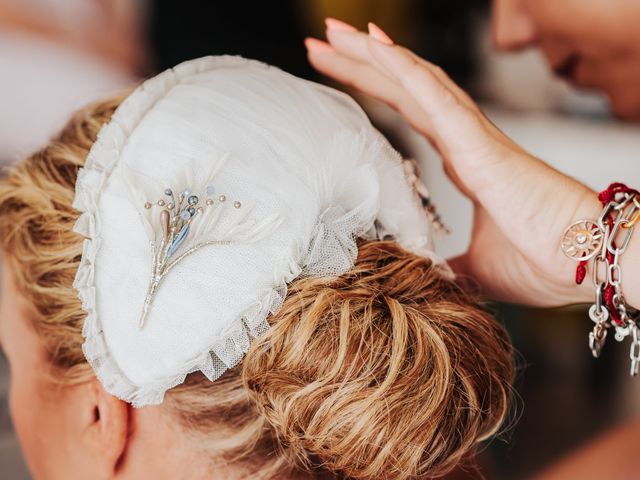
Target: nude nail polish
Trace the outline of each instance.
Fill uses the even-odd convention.
[[[351,25],[345,22],[330,17],[325,19],[325,22],[327,29],[335,31],[353,32],[357,32],[357,29]]]
[[[325,42],[315,38],[307,37],[304,41],[306,47],[309,51],[313,51],[315,53],[334,53],[335,51],[333,47],[329,44]]]
[[[368,22],[368,28],[370,36],[384,44],[389,45],[393,45],[394,43],[392,39],[379,27],[372,22]]]

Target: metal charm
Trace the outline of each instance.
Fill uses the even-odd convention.
[[[621,326],[619,325],[615,325],[615,333],[614,337],[616,341],[621,342],[628,336],[632,333],[631,331],[631,327],[628,325]]]
[[[630,357],[631,361],[630,374],[632,376],[636,376],[640,369],[640,335],[638,327],[635,323],[631,325],[632,333],[632,341],[630,349]]]
[[[589,347],[591,351],[594,358],[599,358],[600,355],[606,341],[607,332],[607,328],[600,323],[599,323],[594,326],[593,330],[589,334]]]
[[[601,306],[598,311],[598,305],[595,304],[590,307],[589,316],[595,323],[593,330],[589,334],[589,347],[594,358],[598,358],[600,355],[605,343],[607,335],[609,314],[608,310]]]
[[[600,227],[595,221],[589,220],[581,220],[569,226],[562,235],[561,246],[563,253],[568,257],[574,260],[581,261],[587,260],[593,257],[601,251],[604,239],[604,233]]]
[[[627,304],[622,291],[622,271],[620,259],[628,247],[636,224],[640,224],[640,196],[637,191],[630,189],[622,184],[612,184],[604,193],[607,201],[597,220],[581,220],[570,225],[564,232],[561,239],[561,248],[564,254],[571,259],[584,262],[589,261],[595,290],[595,300],[589,311],[589,316],[595,324],[588,336],[589,347],[594,357],[599,357],[606,340],[608,330],[613,327],[615,340],[619,342],[631,336],[631,343],[629,355],[631,361],[630,374],[635,377],[640,371],[640,313]],[[576,271],[576,282],[580,283],[584,279],[583,272]]]

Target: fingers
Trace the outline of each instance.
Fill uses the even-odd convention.
[[[395,45],[389,36],[373,23],[369,23],[369,35],[359,31],[352,26],[336,19],[328,18],[326,21],[329,44],[337,53],[355,61],[369,66],[391,79],[402,89],[407,90],[406,86],[418,83],[430,72],[430,84],[435,84],[444,95],[446,99],[453,99],[471,109],[477,109],[474,103],[466,93],[452,81],[442,69],[419,57],[412,52],[402,47]],[[307,45],[313,48],[317,45],[315,41]],[[312,53],[319,53],[316,49]],[[401,67],[396,69],[393,65]],[[354,84],[353,79],[350,84]]]
[[[381,30],[373,24],[370,24],[373,34],[369,34],[359,31],[352,26],[338,20],[328,18],[326,20],[327,28],[326,32],[328,43],[334,48],[335,52],[355,61],[369,66],[373,69],[397,83],[398,87],[402,88],[397,75],[393,72],[377,64],[375,59],[371,54],[369,44],[370,38],[375,38],[389,45],[393,45],[392,40]]]
[[[327,19],[327,36],[329,43],[324,45],[334,48],[330,55],[326,47],[321,51],[315,42],[308,43],[310,60],[313,66],[325,74],[354,87],[367,94],[384,101],[401,112],[416,129],[429,138],[444,155],[459,148],[466,148],[467,142],[459,133],[461,128],[473,129],[479,135],[484,133],[481,127],[483,117],[470,97],[460,88],[438,67],[422,59],[406,49],[397,45],[376,25],[369,24],[370,35],[358,31],[352,26],[333,19]]]
[[[388,103],[394,108],[398,109],[398,97],[406,94],[399,84],[393,85],[397,82],[382,70],[375,67],[369,51],[368,40],[368,35],[339,20],[326,18],[328,44],[323,43],[332,47],[335,53],[346,58],[328,63],[326,58],[318,58],[317,53],[328,53],[327,50],[317,50],[318,41],[312,38],[305,42],[309,52],[312,65],[323,68],[322,72],[342,82],[360,89],[364,93],[371,95]],[[354,72],[371,77],[365,82],[353,77]],[[337,70],[337,66],[347,67],[347,71]],[[359,83],[364,83],[365,88],[357,87]],[[345,61],[346,59],[353,60],[352,64]],[[387,80],[382,79],[381,76],[386,76]],[[354,65],[349,69],[346,65]]]
[[[412,60],[417,67],[423,68],[430,72],[441,82],[444,87],[449,89],[454,96],[461,102],[470,107],[474,107],[475,103],[471,99],[456,83],[452,81],[448,75],[439,67],[418,56],[410,50],[399,46],[395,46],[393,40],[378,26],[371,22],[368,24],[369,32],[369,40],[373,39],[384,45],[398,49],[408,58]],[[389,74],[394,75],[400,81],[402,81],[402,77],[399,72],[389,71]],[[375,55],[372,55],[374,61],[377,60]],[[383,66],[382,70],[386,70]],[[369,50],[371,54],[371,48]]]
[[[309,38],[304,41],[308,51],[308,59],[314,67],[322,73],[335,79],[364,93],[379,99],[389,104],[394,108],[398,109],[405,91],[392,80],[368,64],[359,61],[339,53],[332,45],[313,38]]]
[[[456,85],[451,81],[441,69],[421,59],[403,47],[382,42],[370,36],[369,43],[369,50],[378,65],[396,78],[403,88],[429,118],[442,142],[450,150],[456,150],[460,147],[467,148],[461,143],[468,144],[469,136],[485,136],[483,117],[471,99]],[[466,138],[460,135],[461,130],[466,133]],[[474,142],[481,142],[483,138],[476,138]]]
[[[349,58],[366,64],[370,64],[372,59],[369,52],[368,41],[368,35],[343,22],[340,22],[334,19],[326,19],[327,28],[326,32],[327,40],[336,51]]]
[[[484,115],[469,95],[450,79],[442,69],[419,57],[406,48],[377,39],[372,34],[369,39],[369,50],[377,65],[395,77],[412,99],[416,102],[429,118],[433,126],[432,136],[439,142],[439,150],[455,163],[454,167],[461,167],[454,157],[471,155],[477,159],[496,157],[496,153],[503,147],[523,154],[523,150],[505,135]]]
[[[368,63],[362,62],[340,53],[331,45],[316,39],[307,39],[305,43],[308,50],[308,58],[313,67],[322,73],[377,99],[381,100],[400,112],[416,130],[425,135],[428,140],[435,144],[431,131],[431,126],[428,119],[420,107],[397,82],[382,74],[379,69],[375,68]]]
[[[379,67],[370,52],[369,45],[370,34],[360,31],[349,25],[334,19],[326,19],[327,28],[326,34],[329,44],[339,53],[356,61],[369,65],[374,68],[379,72],[397,82],[397,78],[385,69]],[[393,43],[388,36],[378,29],[382,38],[389,39],[387,41]]]
[[[335,54],[336,50],[328,43],[318,39],[307,37],[304,42],[308,52],[312,52],[318,54]]]
[[[445,168],[450,177],[462,191],[473,198],[477,188],[484,188],[494,176],[489,172],[503,163],[515,153],[523,153],[522,149],[516,145],[488,120],[469,96],[438,67],[419,57],[407,49],[396,44],[377,26],[370,24],[368,35],[340,22],[327,20],[329,43],[308,39],[309,59],[313,66],[323,73],[387,103],[400,112],[412,126],[427,138],[443,157]]]

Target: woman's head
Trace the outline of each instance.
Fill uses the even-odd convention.
[[[442,473],[466,456],[478,442],[496,432],[506,414],[512,373],[510,345],[504,330],[428,261],[388,241],[361,241],[355,267],[337,278],[300,278],[293,281],[281,309],[269,318],[270,330],[254,342],[243,361],[213,383],[197,372],[189,375],[184,383],[169,391],[162,406],[134,409],[106,393],[84,358],[82,330],[85,314],[72,286],[82,253],[82,237],[71,230],[79,214],[72,207],[77,175],[101,127],[109,119],[120,100],[111,100],[78,113],[51,145],[10,169],[0,188],[0,233],[3,255],[1,338],[12,369],[11,407],[18,432],[36,478],[172,478],[176,476],[228,478],[405,478]]]
[[[513,50],[534,46],[540,47],[552,69],[578,86],[602,91],[609,96],[614,112],[623,118],[640,120],[640,92],[637,86],[640,82],[640,34],[636,26],[640,18],[640,3],[633,0],[493,0],[493,34],[496,45],[503,49]]]

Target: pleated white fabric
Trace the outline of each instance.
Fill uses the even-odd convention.
[[[86,312],[84,354],[108,392],[137,406],[160,403],[166,391],[184,381],[186,374],[199,370],[213,381],[241,360],[251,341],[269,329],[269,316],[281,306],[289,282],[302,275],[338,276],[351,268],[357,255],[356,238],[394,237],[401,245],[442,265],[443,275],[451,272],[433,252],[432,227],[416,194],[406,181],[401,157],[372,126],[359,106],[344,93],[295,77],[260,62],[227,56],[202,58],[183,63],[143,83],[121,105],[101,132],[78,176],[74,206],[81,214],[74,229],[86,237],[81,264],[74,283]],[[221,241],[198,249],[181,259],[162,280],[149,307],[144,329],[138,325],[152,275],[152,242],[158,243],[163,234],[158,203],[167,188],[177,193],[187,189],[204,207],[184,242],[175,250],[175,258],[201,242]]]

